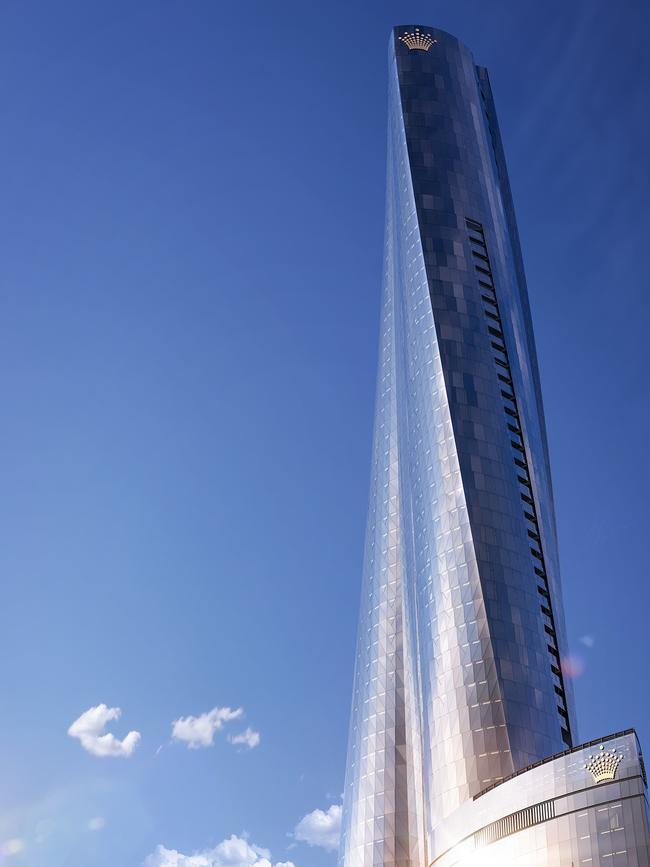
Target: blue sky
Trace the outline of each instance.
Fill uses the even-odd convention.
[[[631,0],[448,2],[168,2],[52,3],[8,0],[0,13],[0,235],[2,611],[1,616],[0,863],[18,867],[105,867],[171,863],[157,846],[186,854],[213,851],[204,864],[294,863],[298,867],[327,867],[334,855],[291,836],[302,816],[337,805],[342,788],[369,467],[382,253],[387,35],[393,23],[431,23],[459,35],[490,70],[510,167],[531,293],[551,447],[569,632],[574,656],[581,739],[633,726],[650,745],[647,681],[648,365],[649,124],[647,106],[649,8]],[[77,739],[66,732],[82,713],[103,703],[123,712],[106,727],[119,740],[98,742],[102,719],[83,723]],[[249,729],[261,737],[257,746],[228,742]],[[142,737],[118,745],[131,729]]]

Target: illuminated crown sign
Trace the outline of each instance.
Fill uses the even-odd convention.
[[[420,32],[419,28],[415,28],[414,32],[410,33],[406,32],[401,36],[400,35],[399,40],[406,44],[410,50],[417,50],[428,51],[432,45],[437,41],[427,34]]]
[[[597,754],[589,757],[588,763],[584,765],[585,769],[590,771],[596,783],[614,780],[619,766],[623,758],[622,754],[616,752],[616,748],[608,751],[601,745]]]

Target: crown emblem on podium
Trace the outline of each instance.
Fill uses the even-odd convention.
[[[415,28],[414,32],[406,32],[398,39],[407,45],[410,50],[417,50],[428,51],[432,45],[437,41],[425,33],[421,33],[419,28]]]
[[[614,780],[619,766],[623,758],[622,754],[616,752],[616,747],[607,752],[601,744],[598,753],[589,756],[589,760],[583,767],[591,772],[595,783],[597,783]]]

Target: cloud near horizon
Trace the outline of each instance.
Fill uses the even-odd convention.
[[[172,722],[172,739],[186,743],[189,749],[198,749],[213,746],[215,733],[221,730],[226,722],[239,719],[243,716],[243,708],[232,709],[228,707],[221,708],[215,707],[211,711],[195,716],[182,717]]]
[[[329,851],[334,851],[338,848],[341,830],[342,805],[331,805],[327,811],[317,809],[303,817],[294,829],[294,836],[297,841],[305,842],[309,845],[323,848]]]
[[[91,754],[100,757],[119,757],[126,758],[131,756],[139,743],[141,736],[138,731],[130,731],[121,741],[109,732],[105,732],[105,727],[110,721],[119,719],[121,715],[121,708],[109,708],[105,703],[91,708],[83,713],[71,724],[68,730],[68,735],[79,740],[83,748]]]
[[[200,851],[190,855],[186,855],[174,850],[168,849],[161,845],[143,861],[142,867],[295,867],[292,861],[272,863],[270,851],[233,835],[212,849]]]

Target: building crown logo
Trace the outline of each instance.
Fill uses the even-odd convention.
[[[414,32],[406,32],[398,39],[407,45],[410,50],[417,50],[428,51],[432,45],[437,41],[425,33],[421,33],[419,28],[415,28]]]
[[[598,753],[589,756],[589,760],[583,767],[591,772],[594,782],[599,783],[614,780],[619,766],[623,758],[622,754],[616,752],[616,747],[607,752],[601,744]]]

